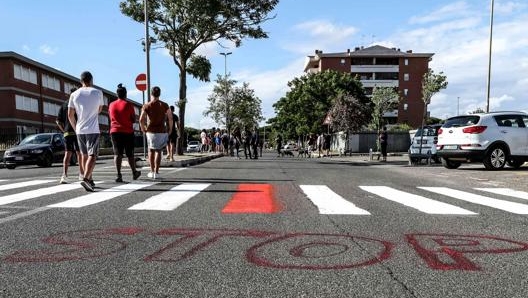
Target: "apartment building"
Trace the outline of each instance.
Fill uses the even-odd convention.
[[[394,87],[400,95],[400,101],[397,109],[384,114],[384,118],[387,124],[405,123],[415,128],[421,126],[424,109],[424,103],[421,97],[421,85],[423,76],[428,70],[433,53],[414,53],[410,50],[403,52],[399,49],[376,45],[367,48],[356,47],[352,52],[349,48],[346,52],[338,53],[324,53],[317,49],[314,55],[308,57],[304,70],[307,73],[319,72],[330,69],[339,71],[348,72],[355,76],[358,76],[365,89],[367,95],[371,96],[374,87]]]
[[[73,76],[33,60],[14,52],[0,52],[0,101],[1,105],[0,112],[0,130],[3,135],[15,135],[22,136],[35,133],[59,131],[55,122],[58,111],[63,103],[68,100],[71,88],[80,86],[78,75]],[[117,97],[115,93],[100,87],[95,87],[103,91],[105,107],[99,117],[100,128],[102,132],[109,132],[108,104]],[[136,114],[138,118],[141,104],[131,101],[135,106]],[[139,132],[139,127],[134,128]]]

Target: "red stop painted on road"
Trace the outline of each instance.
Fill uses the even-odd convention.
[[[147,81],[146,74],[142,73],[136,77],[135,84],[137,89],[141,91],[145,91],[147,88]]]

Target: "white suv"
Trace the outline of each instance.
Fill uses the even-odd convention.
[[[456,116],[448,119],[438,132],[437,156],[441,158],[443,166],[449,169],[456,169],[464,162],[482,162],[487,170],[500,170],[507,164],[514,168],[520,168],[528,159],[528,114],[521,112],[492,112],[490,113]]]

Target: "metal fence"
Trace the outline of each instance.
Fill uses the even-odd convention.
[[[342,132],[332,134],[332,139],[331,148],[333,151],[355,153],[368,153],[371,148],[375,152],[377,149],[377,144],[378,134],[374,131],[368,131],[366,132],[362,132],[350,134],[348,136],[348,141],[346,134]],[[411,143],[409,132],[393,132],[389,131],[388,133],[387,152],[407,152]]]

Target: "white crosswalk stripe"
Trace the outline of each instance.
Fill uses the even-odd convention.
[[[132,210],[148,210],[167,211],[175,209],[186,202],[193,197],[198,194],[205,189],[211,185],[209,184],[197,184],[188,183],[179,185],[157,195],[151,197],[145,201],[141,203],[134,205],[127,209]]]
[[[31,181],[20,182],[3,185],[0,186],[0,191],[8,190],[26,187],[31,186],[48,183],[55,181],[53,180],[29,180]]]
[[[102,202],[121,196],[125,195],[139,189],[151,186],[157,183],[155,182],[136,182],[132,183],[124,184],[114,187],[82,196],[59,203],[46,206],[52,208],[79,208],[95,204]]]
[[[482,191],[489,192],[496,194],[523,199],[528,201],[528,192],[514,190],[509,188],[474,188],[474,189]]]
[[[4,205],[26,200],[33,199],[44,196],[59,193],[77,189],[83,187],[78,183],[74,183],[72,184],[63,184],[50,187],[42,188],[23,192],[9,195],[5,196],[0,196],[0,205]]]
[[[325,185],[300,185],[300,187],[303,191],[314,204],[318,207],[320,214],[342,214],[365,215],[371,215],[368,211],[359,208],[339,195],[334,192],[329,188]]]
[[[517,214],[528,214],[528,205],[507,201],[492,198],[463,191],[448,188],[444,187],[418,187],[421,189],[440,194],[461,200],[494,208]]]
[[[426,198],[425,197],[405,192],[386,186],[360,186],[360,188],[364,190],[389,200],[393,201],[429,214],[437,214],[470,215],[475,215],[476,213],[466,210],[462,208],[445,203]]]

